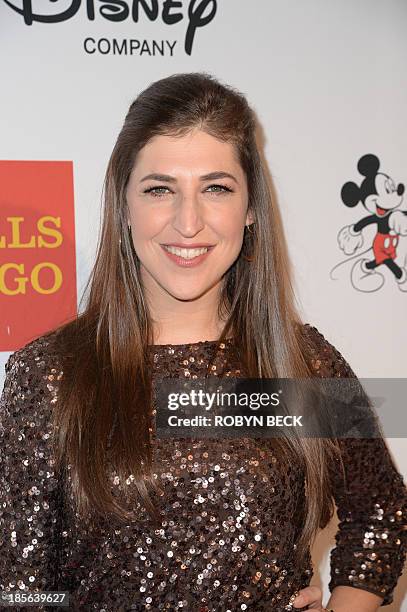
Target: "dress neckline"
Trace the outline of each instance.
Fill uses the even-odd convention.
[[[197,347],[197,348],[205,346],[214,346],[219,340],[202,340],[200,341],[192,342],[188,343],[176,344],[169,343],[165,344],[156,344],[148,345],[148,348],[152,350],[156,350],[170,348],[178,349],[187,348],[191,348]],[[230,337],[222,341],[226,344],[230,344],[234,338]]]

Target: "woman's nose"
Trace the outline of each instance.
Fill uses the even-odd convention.
[[[198,200],[195,196],[183,196],[176,208],[173,223],[173,227],[179,232],[184,235],[194,235],[204,227],[203,214],[202,208]]]

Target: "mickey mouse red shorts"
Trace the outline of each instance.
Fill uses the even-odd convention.
[[[398,235],[382,234],[378,233],[375,237],[373,243],[373,250],[375,258],[376,263],[379,264],[388,258],[395,259],[396,255],[396,247],[398,243]]]

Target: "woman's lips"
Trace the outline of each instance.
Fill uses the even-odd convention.
[[[209,255],[215,247],[208,247],[208,251],[191,259],[187,259],[169,252],[162,244],[161,247],[167,257],[172,261],[179,266],[188,268],[197,266],[205,260]]]

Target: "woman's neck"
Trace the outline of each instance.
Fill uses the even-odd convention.
[[[218,307],[220,295],[218,286],[213,287],[198,299],[192,300],[186,300],[176,299],[162,291],[157,291],[155,286],[147,290],[147,299],[153,324],[154,344],[178,344],[198,342],[204,340],[212,341],[219,338],[224,328],[226,321],[219,318]]]
[[[215,324],[209,322],[191,321],[186,321],[184,316],[181,320],[174,317],[169,321],[162,322],[154,325],[154,344],[180,344],[193,343],[205,340],[210,341],[217,340],[221,334],[225,324],[224,322]]]

